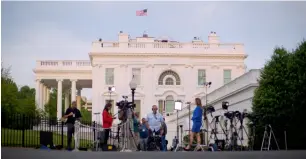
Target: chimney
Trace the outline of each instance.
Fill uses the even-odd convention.
[[[118,36],[119,46],[120,47],[128,47],[129,37],[130,36],[126,33],[123,33],[123,31],[120,31]]]
[[[217,36],[216,32],[211,31],[210,35],[208,37],[208,43],[209,43],[211,48],[219,47],[218,46],[219,42],[220,44],[219,37],[220,36]]]

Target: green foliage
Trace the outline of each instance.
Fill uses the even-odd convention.
[[[45,111],[48,117],[52,118],[56,118],[57,116],[57,91],[56,89],[52,89],[50,93],[50,94],[49,98],[50,96],[48,103],[46,103],[44,107],[45,109]],[[63,101],[62,103],[64,103]]]
[[[6,68],[2,67],[1,70],[1,103],[1,107],[2,117],[1,115],[2,123],[2,127],[11,127],[15,129],[20,129],[21,127],[26,128],[30,126],[29,124],[25,125],[21,123],[15,123],[17,122],[10,120],[17,117],[16,116],[16,115],[13,114],[21,114],[17,116],[20,121],[22,121],[24,116],[33,117],[37,114],[35,102],[35,89],[31,89],[30,87],[26,86],[21,87],[19,91],[18,88],[16,84],[13,80],[10,75],[10,68]]]
[[[288,148],[295,149],[305,149],[306,145],[299,141],[306,141],[306,130],[303,124],[303,117],[306,111],[306,68],[306,43],[304,40],[295,51],[290,52],[283,48],[276,48],[272,56],[271,60],[267,63],[262,71],[259,83],[259,87],[256,89],[253,100],[253,115],[259,116],[256,122],[256,129],[255,148],[260,148],[265,125],[271,124],[281,148],[284,148],[284,131],[287,131]]]
[[[92,113],[86,109],[82,107],[80,111],[81,111],[82,117],[82,123],[87,124],[91,124],[92,118]]]

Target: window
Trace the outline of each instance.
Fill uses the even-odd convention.
[[[114,68],[106,68],[105,73],[105,84],[108,85],[114,85]]]
[[[158,103],[159,110],[158,108],[159,113],[163,114],[164,108],[164,101],[163,100],[159,100]]]
[[[230,82],[231,80],[231,70],[224,70],[223,76],[224,78],[224,84],[226,84]]]
[[[204,84],[206,81],[206,71],[202,69],[198,70],[198,85],[204,85]]]
[[[136,106],[134,110],[134,113],[138,113],[139,117],[140,120],[141,118],[141,100],[135,100],[134,102]]]
[[[175,79],[176,85],[180,85],[181,80],[180,79],[179,75],[175,72],[171,70],[166,70],[168,71],[164,71],[159,77],[158,81],[158,85],[162,85],[164,84],[163,81],[164,83],[164,78],[168,75],[173,76]]]
[[[165,82],[165,85],[174,85],[174,80],[172,78],[168,77]]]
[[[138,85],[142,84],[141,83],[141,69],[139,68],[132,68],[132,76],[134,76],[133,79],[134,77],[137,84]]]
[[[167,96],[166,99],[165,109],[166,113],[172,113],[174,110],[174,105],[175,105],[173,96],[169,95],[171,96]]]

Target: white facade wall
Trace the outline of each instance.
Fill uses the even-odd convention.
[[[141,116],[143,117],[151,111],[152,104],[158,105],[158,100],[165,100],[168,95],[173,96],[174,100],[189,101],[193,100],[196,97],[202,97],[204,92],[203,86],[198,86],[198,69],[206,69],[206,77],[207,81],[213,81],[213,84],[209,91],[213,90],[223,85],[223,69],[232,69],[232,80],[244,73],[244,69],[236,66],[237,63],[243,64],[243,61],[237,61],[227,62],[227,65],[215,67],[214,64],[220,63],[220,59],[208,62],[198,63],[199,59],[189,60],[192,58],[178,57],[171,58],[163,57],[157,57],[143,58],[139,57],[129,58],[121,58],[93,57],[93,63],[95,63],[93,70],[93,97],[92,101],[93,107],[93,112],[101,112],[105,104],[105,100],[109,100],[108,87],[115,86],[117,90],[112,94],[112,98],[116,101],[121,100],[123,95],[129,96],[129,102],[131,99],[131,91],[129,87],[129,83],[132,79],[132,68],[141,68],[141,83],[136,90],[135,100],[141,100]],[[171,70],[175,72],[179,75],[181,81],[181,85],[158,85],[158,80],[160,75],[166,70]],[[105,85],[105,68],[114,68],[114,85]],[[203,59],[201,61],[207,61],[209,60]],[[92,120],[96,120],[94,116]],[[187,62],[190,65],[186,65]]]
[[[246,110],[251,113],[252,101],[254,95],[254,91],[258,86],[258,80],[260,76],[260,70],[250,70],[250,71],[227,84],[209,93],[207,97],[208,101],[208,105],[210,105],[214,107],[216,111],[213,114],[213,116],[220,115],[219,119],[221,124],[224,126],[224,121],[225,119],[224,114],[226,111],[222,109],[222,102],[225,101],[229,102],[230,106],[229,105],[228,111],[238,111],[243,112],[246,108]],[[172,140],[176,133],[177,116],[178,115],[174,114],[167,118],[167,124],[173,133],[169,133],[167,137],[169,144],[172,144]],[[189,112],[186,106],[186,108],[179,112],[179,116],[178,121],[179,125],[183,125],[184,130],[188,130],[189,125],[188,120],[189,122]],[[242,143],[243,145],[247,145],[248,141],[247,137],[245,132],[243,130],[243,135],[244,139]],[[244,120],[244,125],[248,132],[247,119]],[[225,139],[225,135],[217,135],[218,139]],[[209,113],[208,118],[209,123],[211,123],[212,119],[211,115]],[[194,108],[195,110],[195,105],[192,105],[191,110],[191,118]],[[218,132],[222,133],[221,127],[218,125]],[[240,125],[239,121],[236,125],[237,131]],[[188,134],[188,131],[185,131],[183,136]],[[211,128],[209,125],[208,131],[211,132]],[[208,140],[213,143],[213,138]],[[205,103],[205,99],[204,97],[202,103]],[[242,142],[238,142],[239,146]],[[228,121],[228,128],[230,124]],[[192,120],[191,122],[191,128],[192,126]],[[210,138],[210,133],[208,135]],[[206,129],[206,126],[203,128]]]

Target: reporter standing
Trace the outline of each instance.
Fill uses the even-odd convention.
[[[67,109],[65,113],[65,114],[62,119],[67,119],[66,123],[67,125],[67,130],[68,146],[68,150],[69,150],[73,149],[71,148],[72,136],[74,133],[74,125],[76,120],[80,120],[82,116],[80,110],[77,109],[77,105],[75,101],[73,101],[71,107],[67,108]]]
[[[200,145],[201,143],[200,129],[202,125],[202,120],[203,110],[201,102],[202,101],[198,98],[195,99],[196,106],[195,110],[194,110],[192,118],[193,124],[190,136],[189,137],[189,144],[184,149],[185,151],[189,151],[192,145],[194,138],[195,134],[197,138],[197,144]]]
[[[113,120],[113,119],[117,119],[114,117],[113,118],[109,111],[111,110],[112,105],[111,103],[107,103],[104,108],[102,115],[103,120],[103,124],[102,126],[104,130],[104,138],[102,146],[103,148],[106,144],[107,145],[110,134],[110,130],[112,126]]]

